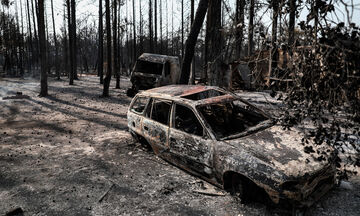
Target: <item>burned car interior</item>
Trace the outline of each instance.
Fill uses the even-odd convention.
[[[253,111],[251,112],[247,109],[247,105],[238,100],[226,103],[219,103],[199,106],[198,109],[212,129],[216,135],[217,139],[222,139],[230,136],[236,134],[240,133],[251,127],[255,126],[261,122],[262,122],[268,119],[261,114]]]

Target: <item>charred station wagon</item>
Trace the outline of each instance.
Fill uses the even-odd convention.
[[[288,201],[297,206],[309,206],[322,196],[334,185],[335,173],[335,167],[332,159],[316,161],[316,158],[305,153],[301,144],[302,133],[297,129],[283,130],[281,126],[276,125],[274,120],[262,111],[236,95],[216,87],[200,86],[170,85],[152,89],[138,93],[132,101],[127,114],[129,131],[134,135],[146,141],[158,156],[223,189],[235,192],[244,200],[261,192],[267,195],[275,203],[282,201]]]

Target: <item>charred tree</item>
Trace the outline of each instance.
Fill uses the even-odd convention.
[[[153,27],[152,18],[152,0],[149,0],[149,52],[152,53],[154,52],[153,39],[153,29],[152,25]]]
[[[110,11],[110,7],[109,0],[105,0],[106,16],[106,30],[107,48],[107,73],[104,80],[103,97],[108,97],[109,95],[109,89],[112,71],[112,59],[111,40],[111,28]]]
[[[58,61],[59,61],[58,56],[58,44],[57,39],[55,26],[54,11],[53,4],[53,0],[51,0],[52,19],[53,25],[53,31],[55,51],[55,69],[56,75],[58,80],[60,80],[60,73]]]
[[[40,48],[41,66],[41,74],[40,78],[41,82],[41,89],[40,94],[39,96],[43,97],[48,95],[47,75],[47,61],[46,48],[45,43],[46,45],[45,32],[44,13],[44,0],[39,0],[38,3],[38,24]]]
[[[158,52],[157,45],[158,42],[156,41],[158,40],[157,35],[157,27],[158,29],[157,22],[157,0],[154,0],[154,52],[156,53]]]
[[[248,56],[251,56],[253,52],[254,43],[253,40],[254,25],[253,24],[254,18],[254,14],[255,0],[250,0],[249,17],[248,35]],[[274,0],[276,1],[278,0]]]
[[[73,44],[72,42],[73,56],[73,62],[74,60],[73,68],[73,79],[78,79],[77,70],[77,49],[76,32],[76,5],[75,0],[71,0],[71,17],[72,27],[71,25],[72,31],[72,38]]]
[[[271,48],[269,58],[269,64],[268,83],[267,83],[269,86],[270,82],[270,78],[273,74],[277,66],[277,58],[278,54],[277,47],[277,29],[278,15],[279,7],[278,9],[279,4],[278,0],[273,0],[271,4],[273,10],[272,25],[272,29]]]
[[[103,18],[102,1],[104,0],[99,0],[99,28],[98,32],[99,36],[98,47],[98,74],[100,78],[100,84],[103,84],[103,65],[104,60],[103,53]]]
[[[195,84],[195,58],[193,57],[192,59],[190,73],[189,84],[191,85]],[[190,16],[190,29],[194,22],[195,11],[195,7],[194,6],[195,0],[191,0],[190,5],[191,3]],[[194,51],[194,55],[195,57],[195,53]],[[200,28],[201,30],[201,27]]]
[[[185,49],[185,53],[182,64],[182,69],[180,83],[184,84],[188,84],[190,75],[190,71],[191,63],[192,60],[194,55],[195,47],[197,41],[198,35],[200,31],[204,21],[206,13],[208,8],[209,0],[200,0],[198,6],[194,21],[191,28],[189,35],[186,42]]]
[[[69,41],[69,50],[70,66],[69,81],[69,85],[73,85],[74,83],[74,72],[75,74],[74,67],[74,60],[73,39],[72,35],[73,35],[72,31],[73,31],[71,19],[70,1],[71,0],[66,0],[67,6],[68,25]]]
[[[135,11],[135,0],[133,0],[133,58],[134,64],[137,58],[137,52],[136,37],[136,20],[135,16],[136,18]]]
[[[208,7],[207,26],[208,42],[207,47],[208,45],[208,51],[207,67],[208,81],[209,85],[218,86],[222,85],[223,76],[221,75],[223,70],[221,66],[223,63],[222,53],[223,39],[221,35],[221,11],[221,0],[211,0]]]
[[[118,48],[117,29],[117,0],[114,0],[113,3],[113,11],[114,9],[113,16],[113,49],[114,53],[113,57],[114,61],[113,68],[114,68],[114,72],[116,75],[116,88],[119,89],[120,89],[120,78],[118,60]]]
[[[244,14],[245,4],[246,4],[245,0],[237,0],[236,3],[236,21],[235,25],[236,31],[236,46],[235,53],[237,61],[239,58],[240,60],[242,47],[243,35],[243,30],[245,25],[244,18]]]
[[[292,54],[292,49],[294,45],[295,39],[294,41],[295,25],[296,5],[296,0],[289,0],[289,7],[290,11],[289,18],[289,27],[288,32],[289,34],[288,45],[290,48],[290,54]]]

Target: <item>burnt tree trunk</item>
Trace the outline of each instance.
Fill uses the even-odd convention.
[[[45,33],[44,13],[44,0],[39,0],[38,3],[38,14],[37,12],[38,18],[38,24],[40,48],[41,64],[41,77],[40,75],[41,83],[41,89],[40,94],[39,96],[43,97],[48,95],[47,75],[47,62],[46,47],[45,42],[46,44]]]
[[[71,25],[72,31],[72,38],[73,44],[72,45],[73,53],[73,57],[74,65],[73,63],[74,71],[73,76],[74,79],[78,79],[77,70],[77,49],[76,32],[76,5],[75,0],[71,0],[71,13],[72,27]]]
[[[56,33],[55,26],[54,12],[53,5],[53,0],[51,0],[52,19],[53,25],[54,42],[55,48],[55,62],[54,60],[55,65],[55,69],[56,75],[58,80],[60,80],[60,74],[59,65],[58,60],[59,62],[58,55],[58,45]]]
[[[70,0],[66,0],[67,6],[68,24],[69,43],[69,48],[70,66],[69,81],[69,85],[73,85],[74,83],[74,56],[73,47],[72,28],[71,14],[70,5]]]
[[[135,0],[133,0],[133,60],[135,65],[136,58],[137,59],[136,38],[136,26],[135,11]]]
[[[251,56],[253,53],[253,49],[254,45],[253,38],[254,27],[253,23],[254,19],[254,12],[255,0],[250,0],[249,17],[248,35],[248,56]]]
[[[102,1],[104,0],[99,0],[99,33],[98,50],[98,72],[100,79],[100,84],[103,84],[103,71],[104,59],[103,52],[103,18]]]
[[[149,52],[152,53],[153,53],[154,49],[153,44],[153,34],[152,19],[152,0],[149,0]]]
[[[120,89],[120,77],[118,63],[118,52],[117,47],[118,49],[117,36],[117,0],[114,0],[113,3],[113,11],[114,9],[113,18],[113,49],[114,53],[113,57],[114,61],[114,72],[116,75],[116,89]]]
[[[190,69],[192,60],[194,56],[195,46],[197,41],[198,35],[203,24],[208,7],[209,1],[210,0],[200,0],[198,6],[194,21],[191,28],[190,32],[185,45],[185,52],[182,64],[182,70],[181,74],[180,83],[184,84],[188,84],[189,79],[190,75]]]
[[[244,12],[245,4],[246,4],[245,0],[237,0],[236,3],[236,46],[235,53],[237,61],[239,58],[240,60],[242,47],[243,35],[243,30],[245,25],[244,18]]]
[[[111,38],[111,28],[110,11],[110,7],[109,0],[105,0],[106,16],[106,27],[107,35],[106,33],[107,43],[107,72],[106,76],[104,80],[103,97],[108,97],[109,95],[109,89],[112,71],[112,61]]]
[[[207,64],[208,84],[214,86],[218,86],[222,85],[222,78],[223,80],[221,64],[223,63],[222,52],[223,39],[220,32],[221,28],[221,0],[209,0],[208,16],[207,17],[208,21],[206,26],[208,35],[208,55]]]
[[[289,0],[289,6],[290,10],[289,19],[289,31],[288,29],[289,34],[288,45],[290,48],[290,53],[292,56],[292,51],[294,44],[295,40],[294,42],[295,23],[296,7],[296,0]]]
[[[278,15],[279,7],[278,9],[279,4],[278,0],[273,0],[272,3],[273,14],[272,23],[272,29],[271,48],[269,58],[269,69],[267,85],[271,84],[270,83],[270,77],[274,75],[273,74],[277,66],[277,58],[278,54],[277,49],[277,29]]]

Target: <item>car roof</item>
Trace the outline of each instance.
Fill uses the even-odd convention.
[[[231,93],[224,90],[218,87],[213,86],[191,85],[167,85],[169,86],[164,86],[143,91],[139,95],[159,98],[173,100],[171,101],[183,102],[192,105],[206,104],[212,102],[221,101],[221,99],[236,99]],[[214,90],[222,93],[222,96],[216,96],[199,100],[193,100],[185,97],[191,95],[192,95],[210,90]]]

